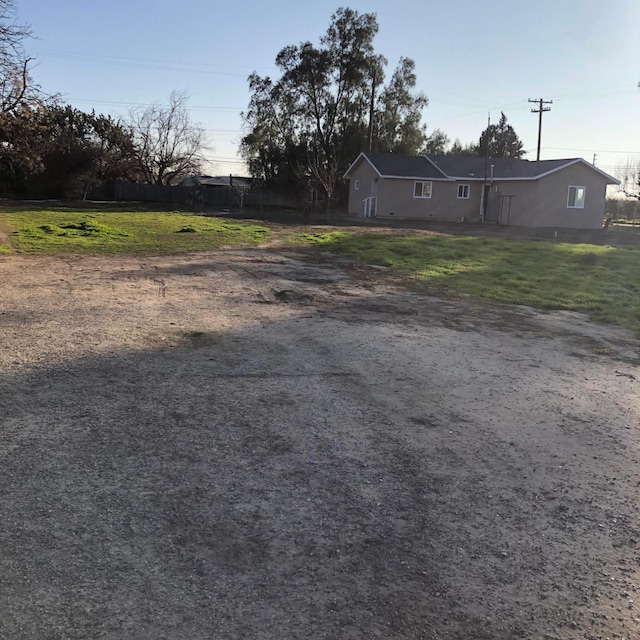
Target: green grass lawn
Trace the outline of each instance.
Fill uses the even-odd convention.
[[[350,256],[364,263],[387,266],[392,273],[406,276],[426,290],[438,294],[469,294],[474,298],[490,302],[517,304],[544,309],[561,309],[582,312],[601,322],[618,324],[640,333],[640,249],[616,248],[606,246],[474,237],[406,236],[333,232],[324,234],[301,234],[298,241]]]
[[[0,227],[9,238],[10,247],[0,241],[0,252],[14,251],[31,254],[160,254],[212,249],[232,245],[256,245],[269,238],[269,228],[240,222],[174,212],[118,212],[84,211],[64,208],[48,210],[17,207],[0,211]]]
[[[440,295],[468,294],[477,299],[491,302],[526,305],[543,309],[565,309],[586,313],[597,321],[618,324],[640,333],[640,249],[478,237],[454,237],[415,235],[390,235],[335,231],[315,234],[294,234],[290,239],[293,244],[312,246],[347,255],[364,263],[387,266],[392,274],[403,277],[423,290]],[[213,249],[225,246],[251,246],[267,241],[270,236],[269,228],[241,222],[174,212],[77,210],[63,208],[46,210],[13,206],[0,213],[0,253],[10,252],[52,254],[161,254]]]

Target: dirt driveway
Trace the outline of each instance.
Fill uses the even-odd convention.
[[[640,464],[640,345],[623,332],[594,326],[576,314],[546,314],[434,299],[353,278],[346,264],[330,258],[313,264],[290,252],[257,249],[161,258],[53,258],[0,256],[0,549],[0,639],[329,639],[411,638],[437,640],[640,638]]]

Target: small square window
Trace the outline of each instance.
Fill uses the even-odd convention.
[[[420,182],[416,181],[414,184],[414,198],[431,198],[432,186],[432,182]]]
[[[468,184],[459,184],[457,190],[457,198],[460,199],[469,199],[470,185]]]
[[[586,187],[580,186],[570,185],[568,189],[567,208],[584,208],[585,203],[586,191]]]
[[[354,185],[354,190],[359,190],[359,180],[355,180]]]

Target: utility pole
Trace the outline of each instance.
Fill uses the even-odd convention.
[[[489,111],[488,115],[487,126],[486,148],[485,165],[483,186],[482,190],[480,208],[480,221],[484,223],[486,216],[488,196],[487,183],[487,177],[489,160],[490,132],[491,120]]]
[[[593,155],[593,163],[592,161],[593,166],[595,166],[597,157],[597,155],[595,152]]]
[[[375,105],[376,75],[376,70],[374,67],[372,78],[372,83],[370,104],[369,119],[368,142],[369,152],[373,151],[374,143],[374,129]]]
[[[537,161],[541,160],[540,159],[541,139],[542,123],[542,116],[543,112],[551,111],[550,107],[545,107],[544,105],[554,103],[550,100],[546,101],[541,98],[539,99],[528,99],[528,102],[538,104],[538,109],[532,109],[531,112],[539,114],[538,140],[537,151]]]

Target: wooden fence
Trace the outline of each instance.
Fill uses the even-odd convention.
[[[193,206],[207,206],[234,209],[270,207],[291,208],[301,208],[304,202],[287,193],[281,193],[259,188],[246,189],[238,187],[219,187],[213,188],[197,187],[169,186],[119,181],[113,183],[112,198],[119,201],[136,201],[178,203]]]

